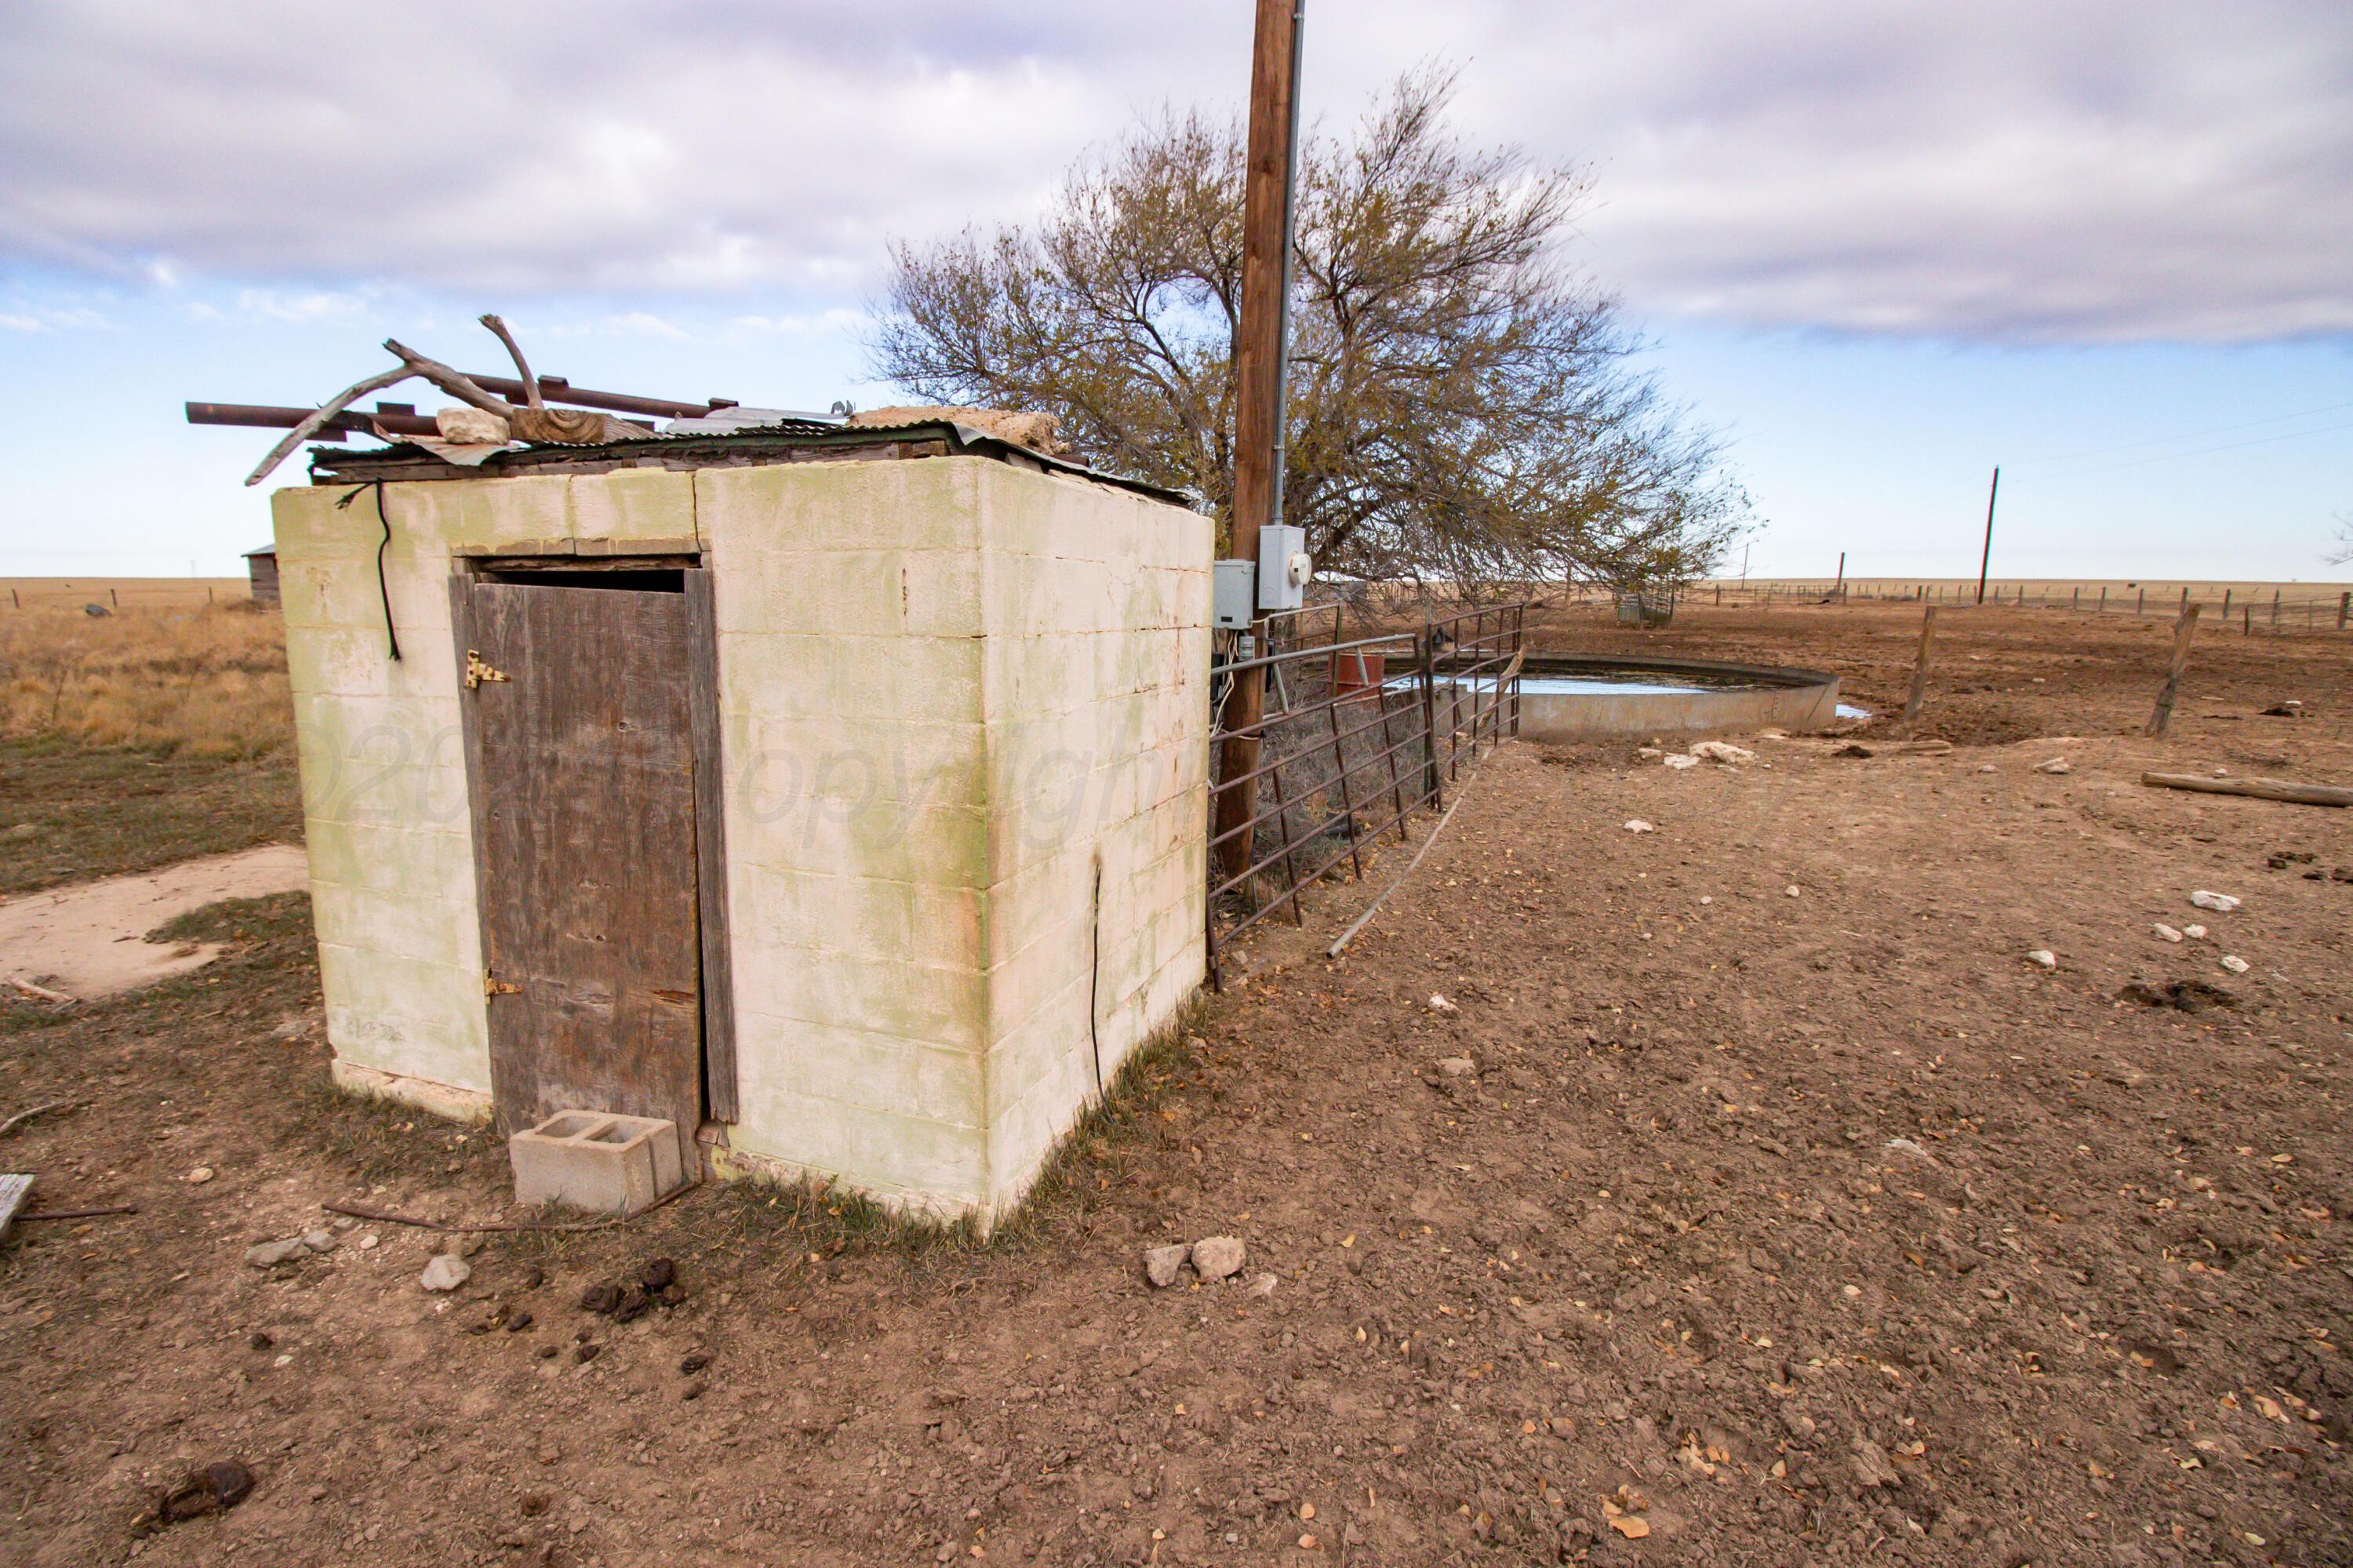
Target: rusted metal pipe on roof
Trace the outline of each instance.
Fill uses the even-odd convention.
[[[281,429],[292,429],[315,412],[315,408],[270,406],[255,406],[189,401],[184,407],[190,424]],[[396,434],[434,436],[439,433],[435,419],[414,413],[414,405],[402,404],[388,408],[381,404],[375,411],[351,409],[329,420],[320,435],[368,434],[376,424]]]
[[[543,375],[535,378],[541,394],[546,401],[609,411],[667,418],[691,418],[705,415],[717,408],[736,407],[736,399],[712,398],[700,404],[572,387],[565,377]],[[470,379],[486,390],[511,400],[529,400],[524,383],[510,376],[468,373]]]

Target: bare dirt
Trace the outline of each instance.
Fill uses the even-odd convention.
[[[81,1010],[0,1004],[0,1107],[72,1099],[0,1141],[0,1164],[41,1172],[37,1208],[138,1202],[136,1216],[24,1225],[0,1255],[0,1410],[11,1451],[0,1552],[10,1563],[2311,1563],[2353,1562],[2353,1296],[2346,1110],[2353,1073],[2353,813],[2142,789],[2143,765],[2353,778],[2347,641],[2215,638],[2168,740],[2141,741],[2157,635],[2024,615],[1962,627],[1932,715],[1962,747],[1942,757],[1765,742],[1757,765],[1672,772],[1622,747],[1498,752],[1420,869],[1340,962],[1319,952],[1368,890],[1322,891],[1302,932],[1268,931],[1260,979],[1215,1001],[1074,1150],[1038,1209],[991,1244],[901,1234],[839,1197],[708,1188],[624,1230],[489,1238],[452,1298],[417,1286],[436,1236],[371,1222],[340,1232],[334,1251],[260,1270],[242,1250],[324,1222],[325,1199],[441,1215],[505,1213],[499,1151],[481,1134],[327,1096],[300,897],[213,911],[227,956],[203,973]],[[1867,701],[1900,693],[1913,621],[1857,611],[1691,621],[1668,638],[1688,652],[1836,667]],[[229,1510],[136,1533],[154,1491],[222,1458],[251,1467],[252,1493]],[[1216,1234],[1248,1245],[1237,1283],[1150,1289],[1142,1248]],[[681,1298],[623,1324],[578,1304],[659,1255],[675,1261]],[[1555,643],[1622,647],[1598,625],[1566,623]],[[2227,915],[2190,907],[2197,888],[2244,899]]]
[[[306,859],[300,846],[273,844],[0,901],[0,980],[20,980],[84,1001],[144,986],[205,967],[221,954],[221,944],[199,941],[152,942],[142,938],[180,916],[227,900],[261,897],[303,888],[307,883]]]

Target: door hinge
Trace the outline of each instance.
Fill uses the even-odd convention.
[[[483,994],[486,999],[501,994],[516,994],[520,992],[520,987],[498,980],[486,969],[483,979]]]
[[[470,691],[485,682],[506,683],[512,678],[483,661],[476,650],[469,649],[463,683]]]

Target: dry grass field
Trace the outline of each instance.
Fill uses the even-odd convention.
[[[16,740],[57,736],[88,746],[126,746],[167,755],[212,759],[256,758],[277,752],[291,743],[291,715],[280,619],[241,599],[223,603],[167,608],[135,606],[99,617],[62,604],[0,614],[0,736]]]
[[[249,583],[246,577],[0,577],[0,613],[26,609],[67,608],[78,610],[91,602],[113,609],[166,609],[241,602],[249,599]]]

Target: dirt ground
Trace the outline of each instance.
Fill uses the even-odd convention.
[[[137,1215],[24,1225],[0,1254],[0,1560],[62,1563],[2319,1563],[2353,1562],[2353,1249],[2348,1240],[2353,993],[2353,813],[2142,789],[2142,767],[2353,779],[2353,639],[2210,639],[2168,740],[2140,739],[2164,633],[2053,614],[1951,617],[1927,731],[1963,743],[1941,757],[1760,741],[1757,764],[1671,771],[1621,746],[1497,752],[1419,869],[1341,961],[1320,948],[1406,857],[1311,898],[1305,931],[1268,930],[1253,980],[1211,1001],[1075,1148],[1036,1209],[989,1244],[909,1233],[825,1194],[709,1187],[622,1230],[489,1237],[454,1298],[418,1288],[433,1234],[364,1221],[323,1254],[256,1269],[243,1250],[327,1222],[323,1200],[439,1216],[509,1214],[493,1139],[328,1094],[301,897],[219,906],[172,933],[229,944],[213,969],[89,1008],[0,1003],[0,1110],[70,1100],[0,1140],[0,1166],[41,1172],[37,1207],[138,1203]],[[1866,706],[1899,702],[1916,620],[1863,609],[1690,619],[1643,645],[1836,668]],[[1147,1287],[1142,1247],[1223,1233],[1276,1283]],[[251,1467],[253,1492],[229,1511],[137,1533],[152,1489],[224,1457]],[[578,1302],[658,1256],[674,1260],[682,1298],[624,1325]],[[1624,647],[1616,630],[1574,618],[1542,629],[1554,646]],[[2189,906],[2198,888],[2244,899],[2224,915]]]

